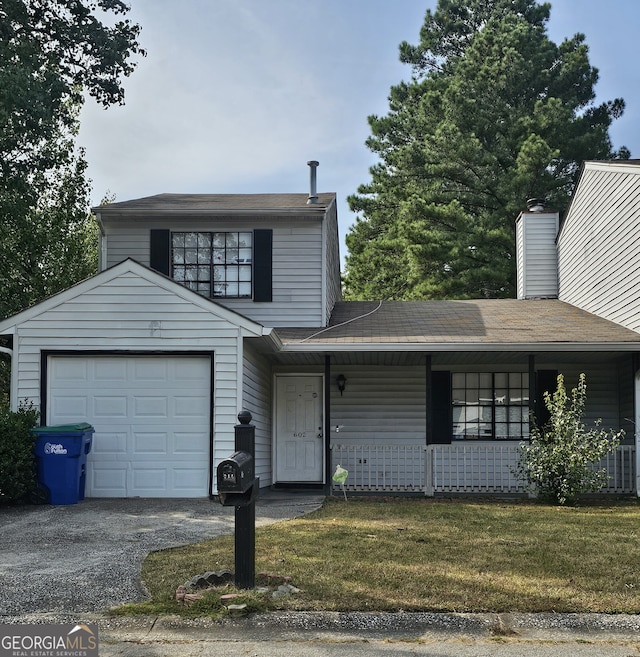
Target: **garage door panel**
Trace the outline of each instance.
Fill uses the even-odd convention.
[[[51,410],[54,416],[63,416],[84,417],[89,415],[89,404],[86,396],[86,388],[81,395],[57,396],[52,400],[51,406]]]
[[[96,417],[102,417],[111,419],[120,418],[127,418],[128,414],[128,399],[126,395],[114,396],[108,396],[96,395],[93,399],[93,415]]]
[[[164,382],[168,381],[168,365],[167,361],[151,360],[144,361],[138,360],[133,363],[133,373],[132,380],[135,382],[139,382],[160,381]]]
[[[87,479],[92,481],[92,486],[93,496],[98,497],[126,497],[127,489],[127,475],[128,469],[126,463],[118,464],[92,463],[88,461],[87,466]]]
[[[174,404],[173,415],[180,418],[200,418],[204,414],[208,413],[208,410],[210,402],[208,397],[202,396],[176,396],[173,400]]]
[[[80,385],[83,385],[86,381],[88,377],[88,369],[89,365],[87,361],[79,358],[77,361],[68,364],[68,366],[62,371],[58,373],[58,379],[69,382],[76,382]]]
[[[168,482],[168,474],[167,469],[164,463],[160,463],[155,466],[151,465],[146,467],[138,466],[132,471],[132,492],[134,496],[139,496],[150,497],[161,496],[169,489]]]
[[[128,364],[126,359],[103,359],[90,361],[89,368],[91,371],[91,376],[95,381],[99,381],[104,383],[109,382],[126,382],[128,379]]]
[[[196,456],[198,455],[204,459],[207,455],[208,450],[202,448],[206,441],[206,434],[202,433],[184,432],[174,432],[173,455],[177,457],[181,455]]]
[[[175,468],[173,471],[173,488],[180,493],[184,497],[191,497],[194,491],[207,487],[207,477],[203,475],[201,471],[198,471],[192,468]]]
[[[127,433],[117,433],[104,431],[100,431],[94,434],[93,438],[91,454],[103,456],[110,454],[121,454],[127,457]],[[88,460],[93,461],[90,456]],[[97,426],[94,424],[94,428]]]
[[[171,455],[168,446],[169,438],[166,432],[147,432],[137,431],[133,433],[133,448],[135,456],[143,457],[148,454],[159,455]]]
[[[210,403],[211,361],[207,358],[171,356],[124,356],[52,356],[49,363],[49,400],[48,423],[53,424],[86,421],[95,427],[92,450],[87,459],[87,497],[205,497],[208,493],[210,454]]]
[[[158,419],[159,418],[165,419],[169,416],[168,409],[168,400],[166,396],[141,396],[137,395],[133,397],[133,416],[137,418],[146,418],[150,417]]]

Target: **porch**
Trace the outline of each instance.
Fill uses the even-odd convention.
[[[336,443],[331,445],[332,473],[338,464],[350,472],[344,489],[353,492],[397,493],[416,493],[431,496],[438,494],[496,494],[525,495],[523,482],[518,480],[514,473],[518,457],[517,452],[519,443],[466,443],[429,445],[407,444],[366,445],[358,444]],[[636,493],[636,445],[625,444],[620,446],[604,460],[593,466],[597,468],[605,467],[609,476],[609,485],[601,492],[606,494],[629,495]],[[332,483],[333,490],[338,494],[342,490],[340,486]]]

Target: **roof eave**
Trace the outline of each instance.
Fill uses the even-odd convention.
[[[281,351],[287,353],[342,352],[400,351],[409,352],[446,352],[451,351],[474,352],[528,352],[537,351],[560,352],[635,352],[640,351],[640,335],[638,342],[541,342],[519,343],[477,343],[467,342],[433,343],[383,342],[301,343],[283,343]]]
[[[242,216],[249,216],[253,217],[265,215],[271,216],[288,215],[310,215],[315,216],[324,214],[330,206],[309,206],[304,208],[291,208],[269,209],[260,208],[250,209],[158,209],[149,208],[110,210],[98,207],[91,210],[96,214],[105,217],[112,218],[116,217],[145,216],[215,216],[223,215]]]

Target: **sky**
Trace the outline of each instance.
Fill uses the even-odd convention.
[[[337,193],[342,258],[346,252],[344,237],[355,218],[345,199],[370,179],[369,169],[377,160],[364,143],[370,133],[367,116],[387,114],[390,87],[410,77],[411,69],[398,61],[398,46],[403,40],[416,45],[427,8],[435,9],[437,0],[126,0],[131,7],[128,17],[141,25],[140,43],[148,52],[125,83],[125,105],[103,109],[90,99],[82,110],[79,143],[85,148],[93,187],[91,202],[96,205],[107,195],[121,201],[162,193],[309,193],[309,160],[318,160],[318,191]],[[614,148],[627,145],[633,157],[640,157],[640,67],[635,56],[640,20],[640,0],[553,0],[548,36],[557,43],[581,31],[590,49],[590,63],[600,71],[596,103],[620,97],[626,100],[626,112],[610,129]]]

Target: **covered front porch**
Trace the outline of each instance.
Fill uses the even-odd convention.
[[[350,471],[345,487],[352,491],[433,494],[525,494],[524,485],[515,475],[519,444],[529,440],[531,419],[541,426],[548,418],[542,395],[555,390],[559,373],[563,375],[568,392],[577,385],[581,372],[586,376],[587,396],[584,421],[588,429],[599,419],[604,429],[625,430],[624,442],[605,464],[611,476],[608,492],[627,495],[638,492],[638,451],[636,441],[639,402],[640,334],[557,301],[488,300],[484,301],[379,303],[343,304],[332,316],[332,325],[319,331],[278,329],[281,346],[275,356],[274,372],[321,372],[324,382],[325,482],[330,483],[337,464]]]
[[[635,432],[637,407],[636,356],[626,352],[540,352],[525,354],[514,352],[465,353],[443,352],[432,354],[359,354],[355,364],[353,356],[334,354],[329,357],[331,388],[329,412],[329,452],[332,472],[338,464],[350,472],[345,489],[359,492],[436,494],[525,494],[524,483],[516,477],[519,444],[528,439],[530,416],[542,421],[546,419],[542,398],[545,390],[554,391],[558,373],[564,375],[567,390],[576,386],[580,373],[585,372],[587,385],[587,406],[584,419],[588,429],[599,418],[605,428],[626,429],[623,444],[596,468],[606,467],[610,478],[605,494],[637,494],[637,458]],[[345,381],[341,393],[336,382],[339,376]]]

